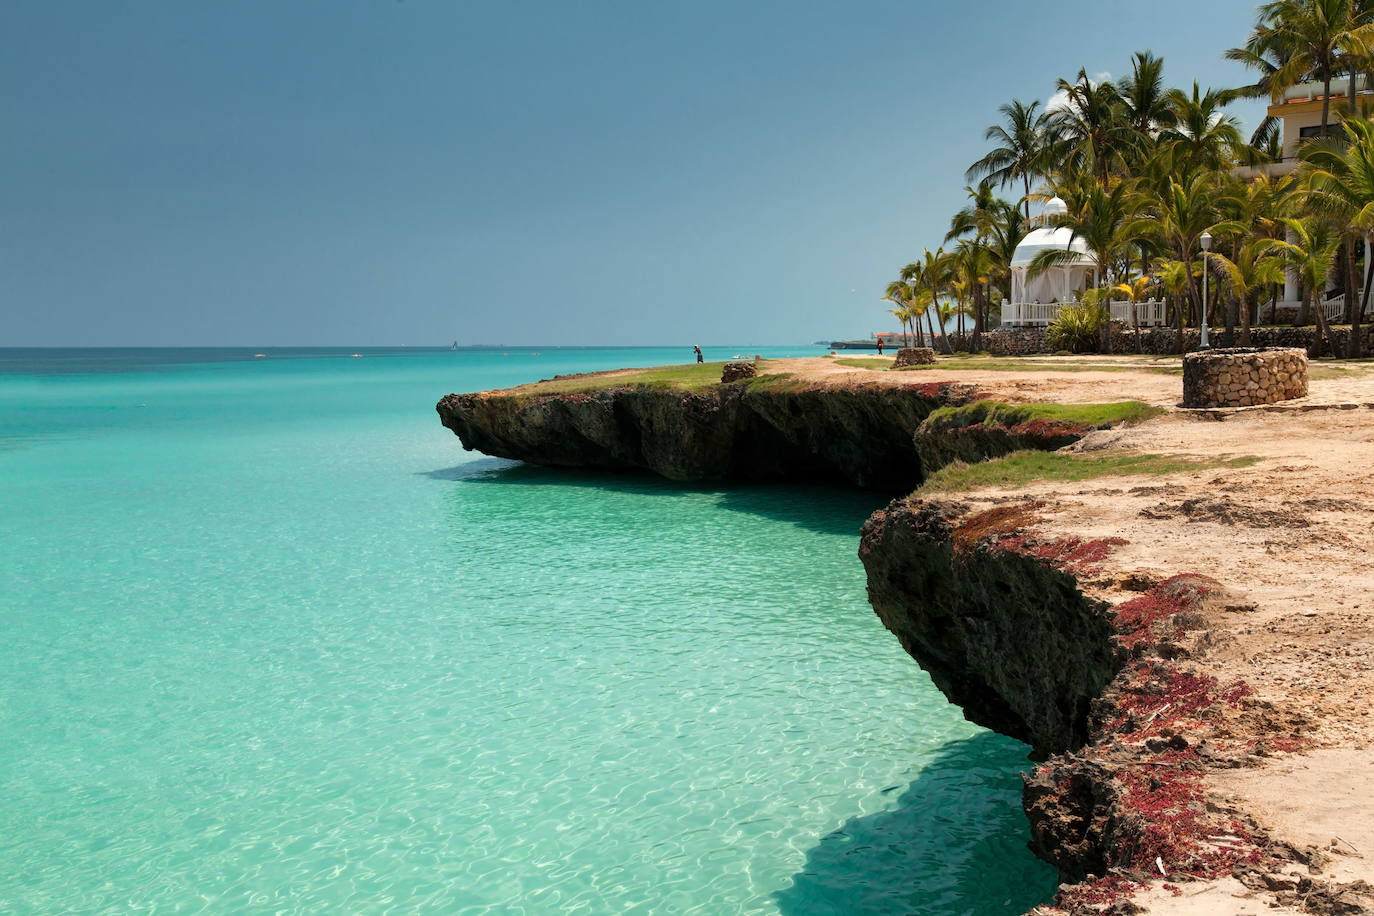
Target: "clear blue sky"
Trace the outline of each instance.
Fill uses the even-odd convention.
[[[1164,55],[1170,82],[1237,85],[1247,74],[1220,54],[1243,40],[1253,20],[1254,0],[991,2],[554,2],[427,0],[243,0],[213,4],[180,0],[7,0],[0,8],[0,109],[8,125],[0,152],[0,345],[367,345],[472,343],[587,344],[796,343],[887,328],[880,291],[923,246],[936,246],[963,197],[963,169],[986,150],[981,135],[1006,100],[1049,98],[1056,76],[1124,72],[1135,49]],[[1236,107],[1250,127],[1261,105]]]

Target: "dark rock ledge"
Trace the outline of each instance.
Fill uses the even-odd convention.
[[[1037,759],[1082,746],[1088,739],[1088,715],[1092,703],[1121,668],[1104,603],[1084,596],[1072,574],[1029,555],[1007,550],[984,550],[976,542],[979,530],[996,516],[1005,523],[1009,519],[997,510],[964,518],[953,504],[900,500],[873,515],[864,526],[859,554],[868,572],[869,600],[882,621],[952,702],[962,707],[968,720],[1030,744]]]
[[[914,385],[792,386],[782,389],[759,388],[740,382],[691,391],[644,387],[611,387],[581,394],[524,394],[501,391],[446,395],[436,407],[443,424],[457,435],[466,449],[547,466],[615,470],[647,470],[673,480],[806,480],[844,483],[891,493],[909,492],[923,480],[912,437],[933,409],[968,403],[977,393],[967,385],[939,383]]]

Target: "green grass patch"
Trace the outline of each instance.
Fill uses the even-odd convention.
[[[598,374],[540,382],[527,387],[527,394],[562,394],[595,391],[615,387],[647,387],[690,390],[704,388],[719,383],[725,362],[708,362],[649,368],[614,374]]]
[[[1008,489],[1046,482],[1079,482],[1108,476],[1158,476],[1223,468],[1242,468],[1251,466],[1261,459],[1253,456],[1207,459],[1187,455],[1102,452],[1086,454],[1034,451],[1019,451],[994,460],[972,464],[956,462],[937,471],[918,489],[918,493],[949,493],[991,488]]]
[[[869,369],[884,369],[892,367],[894,360],[886,358],[835,358],[835,364],[854,368]]]
[[[514,390],[518,396],[527,397],[556,394],[586,393],[614,388],[637,387],[682,390],[704,390],[719,385],[725,362],[709,362],[700,364],[687,364],[587,375],[535,383]],[[763,360],[754,364],[760,369],[760,374],[745,383],[752,389],[783,389],[793,386],[801,386],[792,373],[766,373],[762,371],[769,361]]]
[[[1100,427],[1135,424],[1163,413],[1162,409],[1137,401],[1077,404],[1039,403],[1013,405],[989,400],[983,400],[962,406],[941,408],[934,411],[926,418],[924,426],[927,431],[966,427],[983,423],[1012,426],[1038,419],[1042,419]]]

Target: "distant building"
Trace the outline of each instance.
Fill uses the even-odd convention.
[[[1266,113],[1281,123],[1281,160],[1265,165],[1239,167],[1235,173],[1249,179],[1263,175],[1278,177],[1295,171],[1299,164],[1302,143],[1321,135],[1324,83],[1310,82],[1288,88],[1281,100],[1270,105]],[[1349,77],[1331,80],[1327,131],[1329,136],[1344,137],[1344,132],[1340,125],[1349,108]],[[1302,289],[1295,274],[1290,270],[1286,275],[1283,293],[1278,304],[1281,309],[1295,311],[1299,308]],[[1365,75],[1356,78],[1356,110],[1374,103],[1374,94]],[[1339,299],[1324,293],[1319,298],[1324,300],[1321,306],[1329,319],[1336,320],[1344,310],[1343,293]],[[1366,250],[1374,248],[1366,237]]]
[[[1249,166],[1238,169],[1237,173],[1251,178],[1263,174],[1273,177],[1290,173],[1298,167],[1300,148],[1303,141],[1317,137],[1321,132],[1321,113],[1323,105],[1323,84],[1318,81],[1294,86],[1285,91],[1283,99],[1271,105],[1267,111],[1268,116],[1280,120],[1282,144],[1280,162],[1260,166]],[[1340,126],[1348,107],[1349,79],[1334,79],[1330,87],[1328,133],[1334,136],[1345,136]],[[1374,102],[1374,93],[1370,88],[1366,77],[1362,76],[1356,80],[1356,108]]]

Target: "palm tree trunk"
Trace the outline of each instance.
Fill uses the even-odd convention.
[[[1355,241],[1353,235],[1347,233],[1343,246],[1345,276],[1344,315],[1347,324],[1353,322],[1353,314],[1357,301],[1356,286],[1358,282],[1357,271],[1355,260]]]
[[[1183,354],[1185,351],[1184,338],[1183,334],[1184,330],[1182,308],[1182,303],[1179,297],[1171,295],[1174,326],[1176,332],[1175,341],[1175,354]]]
[[[1244,347],[1248,347],[1252,346],[1251,330],[1251,313],[1253,292],[1241,298],[1240,319],[1241,317],[1241,333],[1240,346]]]
[[[1318,330],[1318,339],[1315,356],[1319,357],[1328,352],[1333,352],[1331,345],[1331,338],[1324,310],[1317,298],[1317,294],[1309,289],[1308,298],[1312,303],[1316,315]]]
[[[980,348],[985,312],[983,305],[984,296],[978,285],[975,285],[974,294],[974,322],[972,348],[975,352]]]
[[[1029,174],[1023,174],[1023,182],[1025,193],[1023,199],[1026,220],[1030,221],[1029,202]]]
[[[934,321],[931,312],[933,308],[928,307],[925,313],[930,332],[930,338],[932,347],[934,347],[937,338]],[[951,352],[947,337],[943,337],[943,342],[945,350],[947,354]],[[938,313],[938,305],[933,307]],[[943,332],[943,325],[941,329]]]
[[[1362,356],[1363,350],[1363,343],[1361,329],[1363,314],[1368,305],[1372,286],[1374,286],[1374,251],[1371,247],[1368,239],[1366,239],[1365,249],[1366,265],[1365,280],[1359,307],[1355,314],[1352,324],[1352,331],[1350,351],[1351,358],[1358,358]]]
[[[1325,77],[1323,83],[1324,87],[1321,120],[1321,137],[1326,138],[1329,122],[1330,96],[1330,90],[1331,78],[1329,72]]]
[[[1350,337],[1346,349],[1347,358],[1356,359],[1361,358],[1363,349],[1362,332],[1362,315],[1363,307],[1361,306],[1354,314],[1351,323]]]
[[[1201,323],[1201,292],[1196,285],[1189,269],[1186,279],[1186,298],[1190,313],[1190,324],[1197,324],[1200,329]]]

